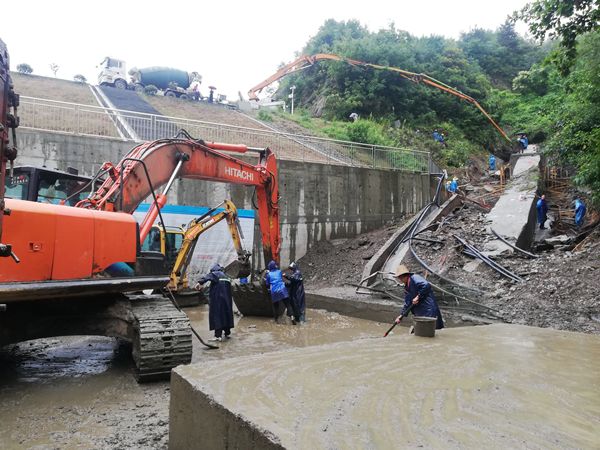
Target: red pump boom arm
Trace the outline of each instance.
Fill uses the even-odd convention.
[[[260,93],[262,89],[286,75],[300,71],[314,65],[317,61],[324,60],[332,60],[347,61],[354,66],[359,66],[367,69],[372,68],[379,70],[390,70],[399,73],[402,77],[417,83],[422,82],[450,93],[459,97],[467,102],[475,105],[484,114],[510,143],[510,139],[507,136],[475,99],[427,75],[415,73],[393,67],[373,64],[348,58],[344,58],[334,55],[320,53],[312,56],[304,55],[295,61],[289,64],[264,81],[260,83],[249,91],[249,96],[250,100],[258,100],[257,92]]]

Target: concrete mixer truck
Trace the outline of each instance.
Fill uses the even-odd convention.
[[[106,57],[100,65],[102,69],[97,80],[100,86],[109,86],[121,89],[128,89],[143,93],[146,86],[153,85],[164,92],[164,96],[186,99],[193,98],[193,93],[187,90],[195,84],[200,85],[202,78],[197,72],[187,72],[177,69],[165,67],[152,67],[139,69],[134,66],[128,73],[126,70],[126,63],[115,58]],[[127,81],[127,73],[129,74],[129,81]]]

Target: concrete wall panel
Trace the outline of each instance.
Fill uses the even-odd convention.
[[[333,165],[317,164],[278,160],[278,173],[281,199],[279,203],[282,241],[281,262],[286,266],[304,256],[314,243],[324,240],[351,237],[374,230],[407,213],[416,213],[430,201],[431,185],[437,182],[426,175]],[[93,175],[104,161],[117,162],[136,144],[125,141],[19,130],[18,141],[20,152],[17,164],[22,165],[29,164],[64,170],[69,166],[79,169],[81,174]],[[213,206],[226,199],[232,200],[239,209],[252,209],[254,189],[242,186],[186,179],[176,182],[169,194],[169,204],[192,206]],[[264,267],[258,219],[255,229],[253,254],[255,267]],[[243,155],[239,158],[255,164],[256,157]]]

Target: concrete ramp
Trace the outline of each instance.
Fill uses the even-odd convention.
[[[439,330],[434,338],[421,338],[405,334],[383,338],[362,340],[179,367],[173,370],[171,382],[169,449],[326,449],[493,449],[598,448],[600,432],[600,386],[597,369],[600,358],[600,336],[565,332],[514,325],[485,326]]]
[[[107,108],[119,110],[119,112],[113,112],[111,117],[120,134],[126,139],[151,141],[156,139],[173,137],[179,131],[179,127],[172,123],[134,91],[132,90],[119,89],[106,86],[98,86],[94,87],[98,100]]]
[[[537,221],[537,212],[536,207],[537,199],[536,195],[538,184],[541,179],[539,167],[541,158],[538,154],[523,154],[517,159],[512,172],[510,182],[494,207],[487,216],[487,225],[507,240],[522,249],[528,250],[533,243]],[[498,239],[487,243],[485,254],[496,254],[506,251],[513,251],[510,247]]]
[[[402,240],[411,227],[413,223],[420,214],[416,214],[413,218],[408,221],[394,233],[381,249],[373,256],[365,266],[363,271],[362,278],[366,282],[366,286],[373,284],[378,278],[371,275],[381,272],[383,279],[395,280],[393,275],[399,265],[403,263],[404,258],[409,251],[409,246],[408,241],[402,242]],[[461,200],[457,195],[453,195],[441,206],[433,205],[423,219],[417,231],[421,231],[432,223],[444,216],[450,213],[453,209],[461,204]],[[358,292],[362,292],[359,287]]]

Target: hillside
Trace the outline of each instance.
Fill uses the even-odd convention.
[[[17,93],[24,97],[31,97],[43,99],[96,106],[100,106],[90,88],[87,84],[83,84],[72,81],[32,75],[22,75],[17,72],[10,72]],[[166,116],[189,119],[256,129],[266,129],[256,122],[235,111],[216,105],[211,105],[157,96],[143,95],[144,99],[151,105]]]
[[[33,75],[22,75],[17,72],[10,72],[15,88],[15,92],[23,96],[88,105],[97,106],[101,106],[96,100],[92,92],[86,84],[77,83],[73,81]]]

